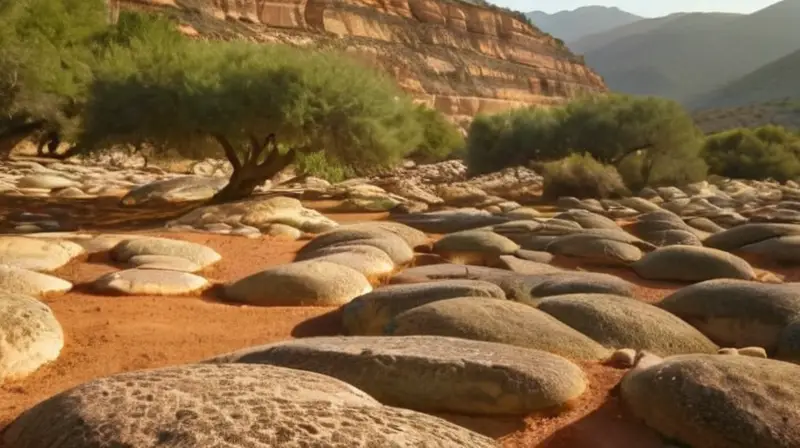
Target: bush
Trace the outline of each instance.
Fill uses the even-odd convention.
[[[13,0],[0,3],[0,92],[0,152],[9,152],[16,143],[36,132],[69,132],[76,128],[75,121],[92,75],[94,57],[91,42],[100,33],[107,29],[104,0]]]
[[[415,109],[415,118],[422,128],[422,141],[408,157],[418,163],[433,163],[446,160],[463,150],[465,143],[461,130],[438,111],[419,104]]]
[[[473,173],[493,171],[509,166],[561,159],[575,153],[587,153],[601,163],[619,167],[624,163],[638,165],[627,170],[631,175],[630,184],[646,184],[665,183],[678,184],[700,180],[705,176],[705,168],[699,154],[702,144],[702,135],[688,114],[676,102],[664,99],[615,95],[608,95],[577,99],[563,106],[547,109],[534,107],[520,109],[488,117],[480,117],[474,121],[467,140],[468,164]],[[627,162],[629,157],[640,157],[640,161]]]
[[[703,150],[703,155],[710,168],[711,173],[727,177],[758,180],[770,178],[781,182],[800,178],[800,137],[782,127],[770,125],[755,129],[737,129],[712,135],[707,138]]]
[[[573,196],[579,198],[608,198],[629,194],[620,175],[614,167],[601,164],[588,154],[574,154],[560,160],[544,163],[538,166],[544,178],[543,198],[553,200],[563,196]]]
[[[85,152],[116,145],[135,145],[144,143],[160,148],[173,148],[192,157],[224,154],[235,168],[231,180],[215,199],[219,201],[241,198],[293,162],[299,154],[324,150],[326,159],[357,174],[397,162],[420,143],[422,133],[414,114],[414,105],[388,78],[338,53],[294,49],[288,46],[178,40],[165,45],[148,35],[132,40],[127,46],[113,45],[97,70],[83,117],[83,129],[78,144]]]

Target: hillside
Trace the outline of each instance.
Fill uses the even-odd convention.
[[[688,103],[698,96],[707,94],[797,50],[800,43],[800,0],[785,0],[780,3],[749,15],[713,13],[695,13],[641,21],[604,33],[587,37],[571,45],[572,50],[585,55],[587,63],[601,74],[611,89],[627,93],[664,96]]]
[[[214,0],[123,0],[122,6],[166,14],[180,21],[186,33],[218,39],[240,38],[265,42],[282,42],[293,45],[340,49],[382,69],[395,78],[399,85],[420,101],[428,103],[455,119],[466,121],[478,113],[499,111],[524,105],[555,104],[577,95],[607,90],[601,78],[554,38],[529,25],[523,16],[494,6],[483,6],[455,0],[404,0],[378,3],[367,0],[310,1],[299,3],[293,0],[253,0],[246,2],[222,2]]]
[[[761,103],[784,98],[796,98],[800,102],[800,50],[765,66],[707,95],[702,96],[692,102],[692,106],[700,108],[737,106],[754,103]]]
[[[550,14],[540,11],[535,11],[524,14],[541,30],[561,39],[569,44],[580,39],[585,36],[603,32],[636,22],[644,18],[624,11],[615,7],[593,6],[586,6],[570,11],[561,11],[554,14]]]
[[[800,130],[800,99],[785,99],[763,103],[744,105],[746,106],[706,109],[698,110],[693,113],[693,117],[698,126],[706,133],[712,133],[740,127],[757,127],[769,124],[780,125],[788,128]]]

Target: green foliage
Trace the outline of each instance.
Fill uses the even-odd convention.
[[[172,148],[193,155],[219,151],[221,139],[230,142],[237,151],[248,152],[252,140],[263,141],[267,135],[274,134],[279,144],[302,152],[324,148],[327,157],[358,172],[397,161],[420,142],[421,131],[413,115],[413,105],[388,79],[340,54],[305,50],[301,52],[286,46],[180,40],[157,45],[148,36],[132,40],[129,46],[113,48],[98,69],[86,110],[84,127],[79,144],[87,150],[119,144],[149,143]]]
[[[0,72],[4,78],[0,83],[0,110],[7,121],[45,120],[56,128],[68,126],[85,94],[85,89],[91,78],[91,67],[95,57],[89,44],[94,37],[105,29],[105,8],[103,0],[16,0],[0,6],[0,20],[3,30],[0,34]]]
[[[552,200],[562,196],[573,196],[579,198],[607,198],[629,194],[620,175],[613,166],[604,165],[597,161],[588,154],[573,154],[563,159],[542,164],[538,167],[544,179],[543,192],[543,198]]]
[[[419,104],[414,110],[415,118],[422,129],[422,141],[408,157],[419,163],[433,163],[446,160],[464,149],[465,142],[461,131],[442,114],[436,110]]]
[[[307,174],[324,179],[330,182],[335,183],[343,181],[356,175],[352,169],[339,163],[335,160],[331,160],[324,152],[315,152],[313,153],[301,154],[298,158],[295,163],[298,172]]]
[[[706,139],[703,154],[710,168],[711,173],[727,177],[749,179],[764,179],[769,178],[781,181],[800,179],[800,136],[781,127],[772,125],[754,129],[737,129],[712,135]]]
[[[560,107],[548,108],[524,108],[496,115],[478,117],[472,124],[467,142],[468,164],[473,172],[480,173],[498,170],[504,167],[560,159],[577,152],[585,152],[601,163],[617,166],[625,165],[626,179],[629,185],[639,187],[645,184],[667,183],[680,184],[703,179],[706,170],[699,154],[702,143],[702,135],[694,125],[691,117],[676,102],[655,98],[608,95],[578,99]]]

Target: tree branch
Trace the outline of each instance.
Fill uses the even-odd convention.
[[[258,141],[258,140],[252,133],[249,137],[252,149],[250,157],[248,163],[253,163],[258,164],[258,161],[266,148],[271,145],[274,145],[275,139],[275,134],[271,133],[264,139],[263,143]]]
[[[269,153],[265,160],[257,166],[261,167],[270,166],[276,162],[277,158],[281,155],[277,143],[275,134],[270,134],[265,140],[264,148],[269,147]]]
[[[229,141],[226,137],[220,134],[212,134],[212,136],[222,147],[224,151],[226,157],[230,162],[235,172],[242,168],[242,162],[237,155],[235,150]]]
[[[628,156],[639,151],[653,148],[656,145],[650,143],[643,146],[637,147],[632,148],[625,151],[617,157],[611,161],[611,165],[617,165],[623,161]]]

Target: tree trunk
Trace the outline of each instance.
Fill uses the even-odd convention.
[[[115,25],[118,23],[120,11],[120,0],[106,0],[107,14],[108,25]]]
[[[0,158],[7,159],[15,147],[23,141],[31,136],[35,132],[41,129],[46,124],[42,121],[37,121],[35,122],[25,123],[6,130],[0,134]]]
[[[249,197],[258,186],[271,179],[287,167],[293,163],[296,153],[293,149],[283,154],[279,152],[273,136],[268,137],[264,143],[259,143],[253,138],[249,154],[241,161],[227,139],[221,136],[215,136],[216,140],[224,147],[226,156],[233,166],[233,172],[227,185],[211,198],[210,203],[217,204],[239,200]],[[265,149],[269,149],[264,161],[259,161]]]

